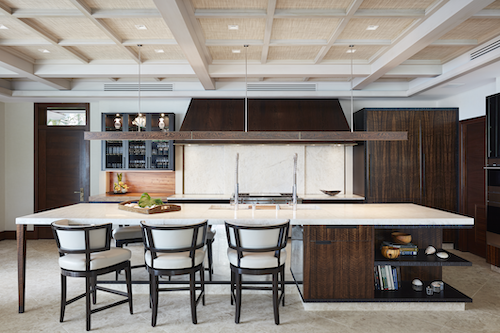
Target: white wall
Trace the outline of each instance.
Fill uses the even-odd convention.
[[[5,104],[0,101],[0,232],[5,230],[5,170],[5,110]]]
[[[15,218],[21,216],[33,213],[34,209],[34,103],[5,103],[4,118],[2,123],[5,132],[4,147],[4,196],[3,200],[5,211],[5,215],[4,230],[16,230],[15,222]]]
[[[488,96],[500,92],[500,87],[497,88],[496,82],[493,82],[477,88],[439,101],[438,103],[438,107],[459,107],[459,116],[460,120],[468,119],[483,116],[486,114],[486,96]]]

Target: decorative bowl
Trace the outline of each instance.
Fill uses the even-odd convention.
[[[336,195],[342,191],[335,191],[323,190],[319,190],[326,194],[330,196],[332,196]]]
[[[411,235],[406,233],[400,232],[392,232],[391,235],[393,242],[400,244],[406,244],[410,243],[412,239]]]
[[[381,248],[381,252],[384,257],[390,259],[394,259],[399,257],[400,253],[400,249],[395,247],[388,246],[384,246]]]

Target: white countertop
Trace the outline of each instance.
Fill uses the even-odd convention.
[[[256,220],[260,223],[272,223],[277,220],[288,219],[295,225],[369,225],[388,226],[392,225],[405,226],[474,226],[473,218],[412,204],[403,203],[399,204],[300,204],[295,212],[290,206],[282,205],[282,209],[278,210],[274,209],[249,209],[247,205],[239,205],[240,209],[236,212],[230,205],[206,204],[179,204],[181,211],[155,214],[144,214],[126,211],[118,209],[118,204],[104,203],[82,203],[16,218],[16,224],[30,224],[47,225],[54,221],[66,219],[79,223],[102,223],[111,222],[117,224],[138,224],[142,221],[168,224],[189,223],[207,219],[210,224],[223,224],[225,220]]]

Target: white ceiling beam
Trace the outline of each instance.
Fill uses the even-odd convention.
[[[248,10],[240,9],[227,9],[223,10],[219,9],[194,9],[194,15],[196,19],[203,18],[267,18],[266,10],[254,10],[246,9]]]
[[[420,18],[425,16],[425,10],[415,9],[358,9],[354,15],[357,18],[378,18],[382,17],[397,18]]]
[[[1,49],[0,50],[0,66],[6,69],[16,73],[21,77],[25,77],[31,80],[42,83],[56,89],[60,89],[64,90],[71,89],[70,81],[66,80],[56,80],[46,79],[38,76],[34,74],[34,65],[29,62]]]
[[[334,43],[346,27],[349,21],[354,15],[363,1],[364,0],[354,0],[350,6],[347,10],[346,15],[341,21],[337,27],[328,40],[327,45],[323,46],[316,56],[314,62],[316,64],[320,63],[324,58]]]
[[[261,55],[261,63],[264,64],[268,61],[267,60],[269,49],[272,31],[274,16],[274,15],[276,8],[276,0],[268,0],[267,11],[266,22],[264,34],[262,50]]]
[[[484,9],[480,11],[473,15],[474,18],[487,18],[496,19],[500,18],[500,9]]]
[[[341,9],[275,9],[274,18],[343,18],[348,15],[348,11]],[[268,11],[264,10],[236,9],[197,9],[193,12],[196,18],[267,18]],[[354,17],[371,18],[389,17],[394,18],[420,18],[425,16],[425,10],[415,9],[359,9],[354,13]]]
[[[10,8],[0,3],[0,6],[4,6],[5,9],[10,9],[10,13],[13,17],[20,18],[58,17],[86,17],[79,9],[45,9],[39,8],[35,9],[27,8]],[[95,18],[157,18],[161,17],[159,13],[156,9],[138,8],[140,9],[97,9],[92,12],[92,16]]]
[[[315,40],[311,39],[271,39],[269,43],[270,46],[303,46],[307,45],[318,46],[326,46],[329,41],[322,39]],[[230,46],[253,45],[260,46],[264,45],[263,40],[214,40],[206,40],[205,43],[206,46]],[[368,39],[364,40],[336,40],[332,45],[349,45],[353,44],[357,45],[380,46],[384,46],[391,45],[391,40],[383,39],[376,40],[376,39],[371,40]]]
[[[408,96],[410,97],[436,87],[443,84],[480,69],[496,62],[500,61],[500,49],[496,49],[485,54],[462,65],[454,68],[433,79],[427,81],[421,84],[414,86],[410,86],[410,89],[408,91]]]
[[[354,89],[362,89],[377,80],[390,70],[394,68],[427,46],[452,29],[457,26],[494,1],[492,0],[454,0],[446,3],[416,28],[410,32],[403,38],[385,53],[378,58],[372,65],[372,73],[365,78],[355,79],[353,85]]]
[[[183,0],[154,0],[155,4],[179,45],[188,61],[205,89],[215,90],[215,81],[210,76],[208,69],[208,63],[203,51],[204,45],[204,41],[199,40]]]
[[[429,45],[438,46],[474,46],[479,44],[477,39],[472,39],[454,40],[456,39],[450,40],[445,40],[441,39],[433,42]]]
[[[185,9],[188,17],[194,30],[196,36],[200,47],[201,47],[201,51],[205,58],[207,63],[211,64],[213,60],[211,54],[208,49],[205,45],[205,37],[203,29],[199,20],[195,17],[194,13],[195,9],[192,3],[192,1],[188,0],[184,0]]]
[[[107,64],[97,64],[92,63],[85,65],[61,64],[50,64],[36,65],[36,74],[45,78],[59,77],[84,78],[112,78],[116,77],[123,78],[137,78],[137,65],[133,64],[121,64],[117,65]],[[191,77],[196,78],[196,74],[189,64],[151,64],[145,63],[141,65],[141,77]]]
[[[136,9],[99,9],[92,11],[92,16],[95,18],[160,18],[161,16],[157,9],[140,8]]]
[[[9,89],[9,90],[11,89],[11,85],[10,81],[4,79],[0,79],[0,87],[5,89]]]
[[[91,9],[84,1],[80,0],[68,0],[89,19],[102,31],[121,48],[135,61],[139,64],[139,59],[137,54],[132,50],[128,47],[122,44],[122,39],[112,31],[112,29],[101,19],[93,18]]]
[[[0,39],[0,45],[9,46],[24,46],[43,45],[51,45],[53,44],[45,39]]]

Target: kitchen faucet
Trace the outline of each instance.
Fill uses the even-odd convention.
[[[239,192],[238,173],[239,155],[239,153],[237,153],[236,156],[236,161],[235,180],[235,210],[239,209],[238,208],[239,196]]]

